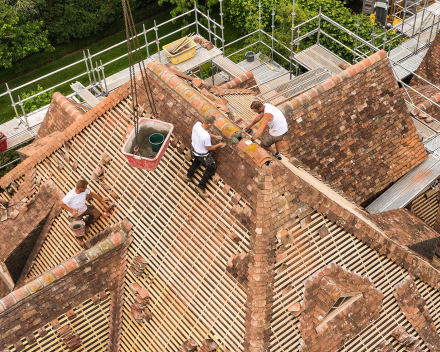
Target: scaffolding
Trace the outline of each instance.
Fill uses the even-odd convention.
[[[439,29],[440,21],[440,6],[434,4],[418,10],[419,1],[416,6],[405,0],[395,2],[392,16],[401,22],[377,35],[374,26],[370,41],[359,37],[359,22],[354,33],[319,11],[316,16],[304,22],[295,25],[295,0],[292,1],[290,43],[283,43],[275,35],[275,8],[271,13],[271,33],[266,32],[261,23],[261,0],[258,6],[258,24],[256,30],[226,44],[224,39],[223,0],[220,0],[220,24],[208,13],[201,12],[195,1],[192,9],[167,21],[160,23],[154,22],[154,26],[147,29],[144,24],[142,31],[136,35],[145,41],[146,62],[157,60],[167,64],[167,59],[160,49],[162,44],[167,38],[184,30],[195,30],[198,36],[209,38],[215,46],[211,54],[185,63],[181,69],[191,75],[203,78],[201,66],[206,63],[211,63],[212,79],[214,83],[214,67],[223,72],[228,79],[235,77],[240,70],[231,58],[252,48],[267,51],[271,63],[279,63],[285,70],[282,83],[299,75],[302,71],[316,69],[307,64],[314,55],[320,55],[318,65],[325,66],[330,72],[337,73],[338,60],[344,62],[321,43],[325,37],[351,54],[355,63],[382,49],[386,50],[397,80],[405,90],[409,89],[414,93],[414,88],[408,86],[402,79],[410,75],[416,76],[422,81],[440,91],[439,88],[414,73]],[[89,49],[83,52],[83,58],[71,64],[12,89],[6,84],[7,89],[0,97],[8,95],[15,115],[12,123],[21,127],[17,133],[9,133],[8,140],[18,139],[17,143],[8,144],[8,150],[34,138],[42,120],[33,118],[34,114],[25,111],[23,103],[39,95],[70,83],[75,92],[67,96],[74,99],[81,96],[83,100],[88,101],[79,91],[88,92],[93,98],[89,102],[91,107],[104,98],[113,90],[128,80],[129,68],[109,77],[104,73],[109,66],[126,57],[127,53],[106,62],[100,60],[100,55],[127,43],[125,40],[96,53],[91,53]],[[83,73],[48,88],[22,100],[19,94],[15,100],[13,94],[28,86],[75,66],[83,67]],[[186,25],[171,32],[160,35],[163,26],[177,19],[193,15],[194,20]],[[338,29],[350,38],[349,43],[334,37],[324,29],[324,23]],[[300,43],[311,37],[316,38],[316,43],[299,52]],[[226,50],[230,45],[244,43],[242,48],[227,55]],[[418,109],[408,93],[406,102],[411,109]],[[436,106],[440,107],[437,103],[415,90],[415,92]],[[305,26],[314,23],[316,27],[303,34]],[[88,80],[88,84],[75,84],[77,80]],[[271,80],[258,82],[259,86],[267,85]],[[148,33],[153,33],[155,39],[148,41]],[[45,111],[46,107],[39,110],[41,116]],[[27,137],[16,139],[19,135]],[[423,0],[426,6],[428,0]]]

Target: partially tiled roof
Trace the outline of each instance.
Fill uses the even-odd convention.
[[[181,175],[188,167],[185,146],[174,137],[161,163],[154,173],[132,168],[120,152],[127,126],[131,123],[129,117],[130,101],[123,101],[97,119],[66,144],[61,140],[62,146],[36,165],[36,177],[45,177],[52,173],[54,182],[65,192],[72,188],[79,177],[88,178],[99,163],[101,154],[105,151],[113,160],[105,168],[105,183],[119,196],[118,201],[98,182],[91,181],[90,188],[100,194],[110,196],[118,205],[112,217],[102,219],[93,227],[89,237],[107,224],[127,216],[135,226],[134,239],[129,251],[129,264],[138,254],[149,259],[149,271],[138,279],[128,272],[125,292],[126,310],[123,328],[122,348],[130,350],[139,343],[139,349],[160,350],[167,344],[174,350],[189,333],[197,339],[206,338],[209,331],[218,336],[222,336],[226,344],[238,348],[243,344],[244,328],[244,307],[247,299],[244,290],[225,270],[229,256],[240,250],[248,250],[249,232],[231,213],[231,209],[245,207],[247,203],[227,185],[220,180],[207,188],[213,196],[212,201],[206,201],[197,196],[194,190],[183,182]],[[57,218],[37,256],[28,276],[34,277],[69,257],[80,248],[73,238],[66,236],[67,220],[63,213]],[[137,282],[141,285],[149,285],[153,321],[147,325],[139,326],[128,314],[133,297],[127,286],[132,282]],[[131,336],[134,332],[144,338],[136,342]],[[71,165],[78,160],[78,168],[74,172]],[[69,163],[64,161],[68,147]],[[182,330],[181,336],[172,334],[177,330]],[[59,168],[59,161],[63,161],[63,167]],[[24,162],[32,162],[32,157]]]
[[[86,300],[68,312],[57,317],[52,323],[48,323],[37,329],[31,334],[22,338],[14,344],[7,346],[10,352],[33,352],[40,351],[49,352],[70,351],[58,332],[68,326],[81,341],[81,347],[74,350],[83,350],[93,352],[99,352],[103,351],[107,348],[108,340],[110,301],[110,296],[108,291],[103,291],[102,300],[99,298],[94,302],[91,298]],[[73,311],[74,315],[70,315]]]
[[[438,238],[439,234],[418,218],[413,216],[407,209],[397,209],[393,210],[387,211],[371,216],[375,219],[391,238],[395,239],[403,245],[408,246],[419,242],[428,241],[434,238]],[[410,233],[408,233],[408,229],[412,229]]]
[[[422,102],[427,99],[424,97],[430,97],[436,94],[439,90],[434,87],[429,85],[423,84],[419,85],[417,85],[412,87],[415,91],[409,88],[406,88],[406,91],[402,88],[401,91],[404,98],[404,99],[409,100],[406,92],[409,94],[412,101],[414,105],[416,105],[422,103]]]
[[[271,350],[284,352],[296,350],[301,341],[301,333],[298,327],[299,318],[292,315],[290,308],[303,300],[303,282],[312,274],[318,271],[324,266],[333,262],[372,280],[375,287],[381,290],[384,296],[379,319],[369,326],[363,331],[345,344],[339,351],[371,351],[383,340],[390,339],[397,350],[401,347],[390,335],[394,328],[401,324],[411,334],[416,335],[415,330],[402,312],[393,296],[396,285],[407,276],[407,271],[389,259],[385,255],[381,255],[333,221],[329,220],[326,216],[316,211],[312,211],[310,222],[301,224],[301,220],[292,224],[288,229],[290,239],[286,246],[279,244],[277,253],[275,269],[272,324],[272,333],[270,341]],[[434,317],[436,328],[440,328],[440,321],[437,308],[440,303],[440,293],[422,281],[416,280],[417,285],[427,303],[430,314]],[[427,350],[422,340],[418,338],[423,350]]]
[[[157,169],[152,172],[131,168],[120,151],[130,120],[130,100],[126,85],[106,99],[66,130],[61,139],[43,148],[43,157],[31,156],[0,181],[4,186],[17,179],[34,167],[38,176],[45,177],[52,173],[54,182],[66,193],[79,177],[89,177],[100,161],[103,151],[110,156],[111,162],[103,166],[104,181],[91,181],[90,188],[100,194],[108,196],[118,205],[111,216],[102,219],[91,229],[92,234],[126,216],[133,225],[132,242],[128,249],[127,268],[138,255],[146,258],[147,268],[138,278],[127,269],[123,286],[124,297],[121,326],[120,350],[178,351],[180,345],[190,337],[198,341],[207,338],[224,343],[227,349],[235,351],[295,351],[300,341],[297,319],[290,312],[291,306],[301,300],[304,280],[318,270],[334,261],[366,276],[384,293],[384,302],[378,319],[342,347],[346,351],[371,349],[390,336],[391,327],[402,324],[412,333],[411,324],[399,310],[392,296],[394,285],[407,274],[418,278],[417,283],[437,326],[440,322],[437,310],[440,274],[429,262],[388,236],[375,219],[343,198],[321,182],[286,161],[278,162],[256,145],[245,139],[234,145],[240,130],[200,94],[157,62],[149,64],[156,103],[162,119],[176,125],[171,143]],[[209,199],[202,199],[181,177],[187,171],[192,124],[211,113],[216,117],[216,125],[229,145],[215,152],[218,163],[217,175],[208,185]],[[28,277],[40,274],[68,258],[78,245],[72,237],[66,235],[67,220],[64,213],[54,221],[51,231],[36,257]],[[152,321],[137,323],[129,312],[135,297],[129,287],[133,282],[149,290]],[[229,258],[241,251],[249,253],[248,287],[247,291],[226,269]],[[146,98],[142,96],[142,108],[148,109]],[[63,245],[57,245],[57,241],[63,238]],[[78,168],[71,170],[77,160]]]

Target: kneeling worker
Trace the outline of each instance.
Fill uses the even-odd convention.
[[[206,167],[205,171],[197,187],[199,194],[205,197],[209,196],[206,190],[206,183],[215,172],[216,170],[216,165],[213,157],[210,152],[220,147],[224,147],[226,145],[224,142],[216,145],[211,145],[211,137],[218,139],[222,139],[222,137],[209,133],[207,130],[211,128],[215,121],[215,117],[209,116],[205,118],[204,123],[198,122],[195,124],[192,130],[192,152],[194,157],[186,176],[184,178],[186,182],[191,182],[195,172],[202,163]]]
[[[79,180],[77,183],[75,188],[68,192],[66,196],[59,203],[62,208],[68,211],[68,215],[73,218],[89,216],[85,221],[87,225],[93,222],[97,221],[101,214],[93,205],[89,206],[86,205],[86,199],[92,198],[102,202],[107,202],[108,198],[99,196],[91,191],[87,188],[88,182],[85,180]]]
[[[258,114],[244,129],[250,129],[251,127],[262,119],[262,123],[256,133],[254,134],[253,139],[259,139],[267,125],[269,128],[269,135],[261,140],[260,146],[272,153],[277,159],[281,160],[280,153],[284,136],[288,130],[288,125],[285,117],[281,110],[273,105],[267,103],[263,104],[259,101],[254,101],[251,105],[251,109]],[[275,143],[276,152],[271,146]]]

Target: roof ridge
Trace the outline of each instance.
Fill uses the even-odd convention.
[[[245,350],[265,351],[269,350],[271,330],[270,322],[272,318],[272,308],[275,274],[275,254],[278,228],[271,225],[274,208],[278,212],[278,204],[271,200],[280,197],[279,186],[272,172],[272,170],[265,166],[260,172],[258,179],[258,184],[259,191],[257,196],[256,219],[256,225],[255,232],[251,234],[251,246],[249,252],[250,255],[247,275],[248,283],[247,291],[244,346]]]
[[[436,103],[440,103],[440,92],[433,95],[427,99],[416,105],[414,106],[417,108],[426,112],[426,111],[429,107],[433,106],[433,103],[430,101],[434,101]],[[420,114],[420,111],[417,111],[417,109],[413,109],[416,110],[415,113],[416,114]]]
[[[238,76],[232,80],[228,82],[226,82],[218,86],[218,88],[229,89],[233,89],[241,83],[245,82],[245,81],[254,77],[254,75],[252,71],[248,71],[248,72],[242,74]]]
[[[177,93],[203,116],[212,116],[216,118],[214,125],[226,138],[230,139],[233,144],[237,144],[238,148],[250,155],[253,161],[260,167],[266,162],[273,159],[268,152],[258,145],[246,139],[242,139],[242,130],[222,112],[209,102],[205,96],[197,91],[176,75],[168,68],[156,60],[147,64],[148,69],[162,80],[168,86]]]
[[[83,116],[83,115],[66,97],[59,92],[55,92],[52,97],[52,99],[56,101],[60,106],[60,107],[64,109],[68,115],[75,119],[75,120]]]
[[[279,108],[283,109],[286,115],[293,116],[293,111],[298,108],[304,105],[322,93],[332,88],[338,84],[371,66],[375,63],[387,57],[386,51],[381,50],[376,53],[349,67],[343,71],[329,78],[323,82],[301,94],[289,101],[278,106]]]
[[[63,131],[61,135],[51,142],[41,148],[39,153],[36,153],[29,157],[19,164],[2,178],[0,178],[0,184],[4,189],[12,182],[23,175],[62,146],[66,142],[75,136],[101,116],[107,111],[115,107],[121,100],[126,99],[129,95],[130,82],[127,82],[116,90],[90,110],[79,118],[71,125]]]
[[[65,261],[59,265],[47,271],[35,279],[27,283],[23,286],[0,299],[0,315],[1,315],[16,304],[30,296],[42,290],[58,280],[109,252],[118,247],[124,243],[131,228],[131,225],[126,218],[112,227],[115,230],[108,237],[89,249],[81,252],[77,255]]]

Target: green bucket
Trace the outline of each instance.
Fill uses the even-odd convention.
[[[158,133],[155,133],[151,135],[150,134],[149,141],[151,145],[152,151],[158,153],[164,141],[164,137],[162,134]]]

